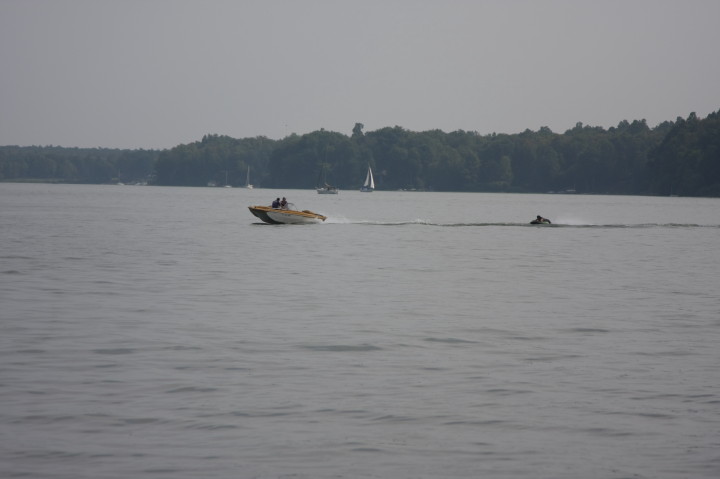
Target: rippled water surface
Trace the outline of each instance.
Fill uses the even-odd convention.
[[[340,191],[337,197],[295,190],[0,184],[0,477],[61,478],[541,478],[717,478],[720,473],[720,200],[680,198]],[[259,225],[246,206],[268,202],[284,195],[300,207],[328,215],[326,224],[302,225]],[[553,219],[553,226],[527,225],[537,213]]]

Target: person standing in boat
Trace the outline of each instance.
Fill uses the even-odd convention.
[[[280,208],[280,198],[275,198],[277,199],[273,201],[271,207],[275,209]]]
[[[280,203],[280,208],[283,209],[287,209],[288,202],[287,201],[285,197],[283,197]]]

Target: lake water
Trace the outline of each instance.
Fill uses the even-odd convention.
[[[0,476],[6,478],[294,478],[298,479],[363,478],[720,478],[720,200],[694,198],[340,191],[336,197],[297,190],[12,184],[0,184]],[[320,225],[259,225],[246,206],[270,203],[277,195],[329,217]],[[553,226],[527,225],[538,213],[553,220]]]

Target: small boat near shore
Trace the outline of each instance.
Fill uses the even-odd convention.
[[[252,214],[264,222],[270,224],[311,224],[324,222],[328,217],[306,210],[296,210],[292,203],[288,203],[287,209],[279,208],[274,208],[267,206],[250,206],[249,209]]]
[[[320,187],[316,187],[317,193],[320,194],[338,194],[339,192],[338,188],[334,186],[328,185],[327,182],[324,186]]]
[[[327,164],[323,162],[321,169],[318,180],[318,184],[324,185],[316,187],[317,194],[338,194],[339,190],[337,186],[330,185],[327,181]]]

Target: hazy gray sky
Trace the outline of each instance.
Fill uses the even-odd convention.
[[[46,145],[125,148],[167,148],[201,139],[204,134],[215,133],[241,138],[261,135],[277,139],[292,133],[302,134],[323,128],[349,135],[356,121],[365,124],[365,132],[396,125],[417,132],[431,129],[510,133],[547,126],[559,134],[579,123],[608,128],[623,120],[646,119],[651,126],[695,111],[700,117],[720,109],[720,0],[707,0],[241,0],[0,0],[0,145]]]

